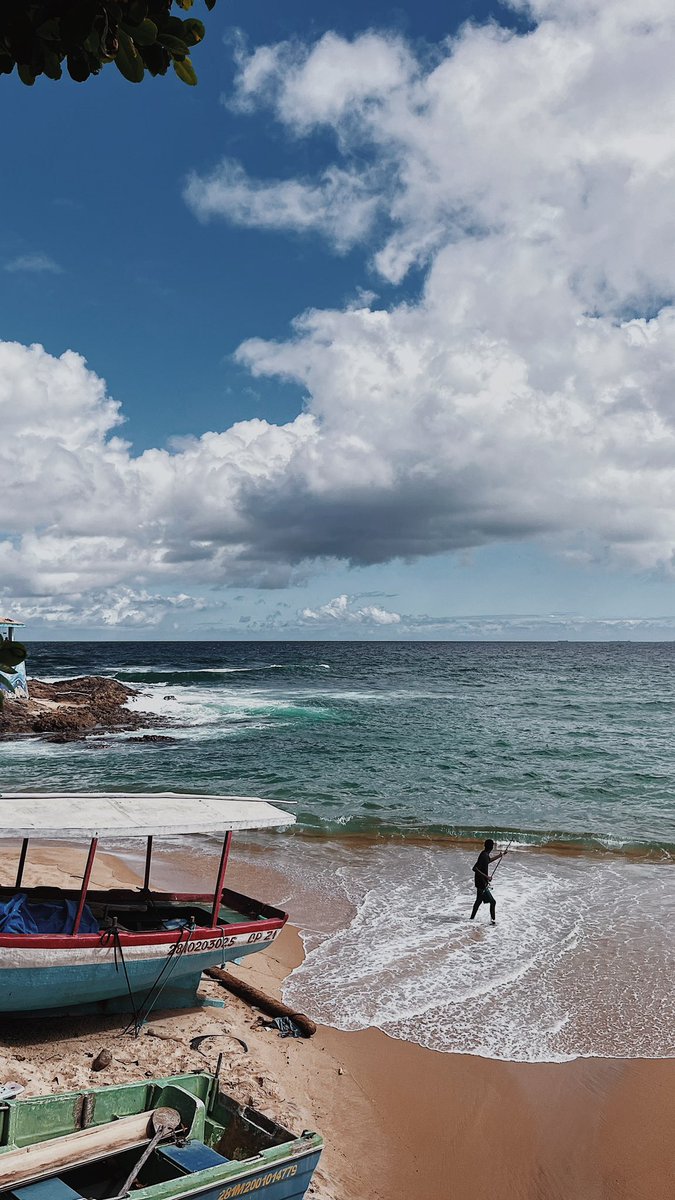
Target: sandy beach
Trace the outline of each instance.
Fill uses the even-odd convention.
[[[318,1200],[440,1200],[448,1196],[463,1200],[484,1193],[508,1200],[668,1200],[675,1194],[675,1145],[672,1139],[672,1110],[675,1099],[675,1060],[578,1060],[564,1064],[518,1064],[432,1051],[388,1037],[376,1029],[347,1033],[322,1026],[311,1040],[283,1039],[260,1025],[258,1013],[208,979],[201,992],[225,1006],[154,1015],[138,1039],[123,1034],[121,1018],[63,1018],[53,1021],[4,1020],[0,1040],[0,1081],[17,1080],[31,1094],[213,1067],[222,1050],[224,1085],[241,1099],[286,1122],[292,1129],[317,1128],[325,1137],[326,1147],[312,1193]],[[274,946],[231,970],[270,994],[280,995],[285,976],[303,959],[299,931],[289,924]],[[45,883],[63,878],[64,852],[41,847],[32,857],[32,869]],[[99,883],[137,878],[132,866],[102,853],[98,867]],[[264,890],[266,871],[234,866],[231,883],[254,894]],[[101,1074],[91,1071],[92,1058],[105,1046],[112,1052],[113,1065]],[[76,876],[80,858],[68,850],[68,878]],[[11,877],[13,855],[3,854],[2,878]],[[196,1050],[189,1043],[199,1034],[210,1035]]]

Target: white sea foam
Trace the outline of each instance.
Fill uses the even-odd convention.
[[[228,666],[214,667],[201,667],[193,666],[170,668],[165,668],[156,665],[152,666],[138,665],[115,668],[115,674],[120,675],[151,674],[160,674],[165,670],[174,675],[182,675],[188,677],[209,674],[228,674],[249,673],[279,669],[283,669],[283,664],[273,663],[242,667],[232,667]]]
[[[277,723],[285,717],[289,719],[299,715],[321,718],[326,712],[321,706],[303,704],[301,697],[296,700],[288,696],[278,697],[266,690],[248,689],[244,692],[224,687],[216,689],[194,686],[185,687],[167,682],[155,682],[127,701],[127,706],[133,710],[168,718],[178,727],[188,726],[192,737],[211,737],[216,726],[225,736],[230,731],[228,727],[240,724],[260,728],[267,723]]]
[[[299,867],[297,845],[283,843],[290,858],[285,868],[294,873],[296,919],[312,924],[305,936],[307,958],[286,984],[285,999],[325,1023],[349,1030],[375,1026],[394,1036],[437,1049],[522,1061],[563,1061],[581,1056],[671,1057],[675,1002],[671,982],[675,968],[675,898],[670,867],[520,853],[506,863],[493,883],[498,902],[498,925],[491,927],[485,905],[473,924],[468,918],[473,896],[469,856],[457,848],[385,845],[339,848],[340,844],[300,847],[308,863]],[[322,924],[309,897],[330,888]]]

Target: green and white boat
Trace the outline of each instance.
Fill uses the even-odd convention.
[[[202,1073],[8,1101],[0,1103],[0,1200],[146,1200],[230,1200],[251,1195],[266,1200],[300,1200],[304,1197],[324,1145],[320,1135],[308,1131],[297,1136],[252,1108],[242,1106],[222,1091],[217,1075]]]

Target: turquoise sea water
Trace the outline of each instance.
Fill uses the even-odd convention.
[[[87,673],[113,676],[140,689],[135,705],[172,721],[173,744],[136,744],[123,734],[58,746],[35,741],[0,744],[0,783],[3,789],[81,787],[232,791],[294,802],[300,835],[272,835],[249,843],[253,859],[263,849],[289,882],[283,897],[304,928],[308,958],[286,987],[290,998],[324,1020],[348,1029],[370,1024],[429,1046],[520,1059],[564,1059],[580,1054],[661,1056],[673,1054],[675,951],[675,644],[269,643],[54,643],[30,645],[29,673],[48,680]],[[496,879],[500,924],[469,923],[476,837],[515,842]]]

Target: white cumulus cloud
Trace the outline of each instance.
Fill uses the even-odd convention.
[[[182,593],[170,595],[154,594],[147,591],[122,586],[115,589],[101,590],[94,589],[87,595],[76,594],[59,600],[42,599],[36,602],[23,602],[21,606],[21,617],[25,622],[38,621],[49,627],[63,626],[67,627],[116,629],[135,628],[141,629],[154,628],[162,624],[168,616],[186,612],[191,613],[204,611],[207,607],[206,602]]]
[[[320,626],[334,624],[360,624],[382,626],[399,624],[401,620],[400,614],[375,605],[358,605],[358,599],[343,593],[315,609],[305,608],[300,612],[301,623],[315,623]]]
[[[297,381],[307,395],[304,412],[283,426],[255,419],[138,455],[119,437],[120,406],[74,351],[55,359],[40,348],[0,343],[1,495],[0,580],[15,595],[66,597],[129,587],[136,594],[189,593],[188,583],[284,586],[311,563],[337,558],[364,565],[534,537],[573,559],[627,563],[638,569],[672,568],[675,550],[675,74],[675,11],[669,3],[647,0],[638,20],[625,0],[586,4],[540,0],[528,9],[540,23],[528,33],[472,25],[430,54],[417,53],[400,38],[372,32],[349,41],[332,33],[315,43],[262,47],[240,61],[237,101],[243,110],[265,104],[295,138],[333,135],[334,160],[316,179],[254,180],[232,161],[190,185],[193,208],[249,224],[323,233],[339,249],[360,240],[375,272],[395,283],[415,264],[425,267],[420,293],[378,309],[366,291],[357,305],[302,313],[284,340],[249,339],[237,353],[253,375]],[[397,614],[345,598],[344,616],[375,625],[397,624]],[[302,618],[329,622],[340,597]],[[278,216],[267,211],[284,192]]]
[[[226,159],[207,177],[191,176],[184,191],[186,202],[199,218],[206,220],[214,216],[221,216],[238,225],[274,230],[293,230],[304,233],[314,231],[328,235],[338,251],[344,251],[360,239],[370,226],[377,206],[377,200],[359,174],[336,167],[327,169],[318,180],[309,183],[295,179],[251,182],[239,164]]]

